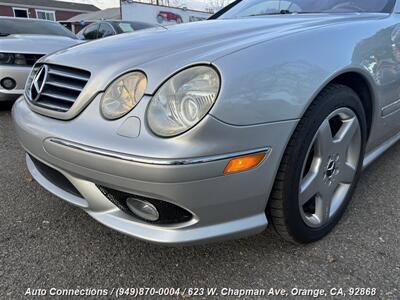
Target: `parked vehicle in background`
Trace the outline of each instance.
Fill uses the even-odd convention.
[[[206,20],[212,15],[207,12],[188,9],[184,7],[180,8],[176,7],[168,7],[149,3],[137,2],[139,1],[122,0],[120,9],[121,11],[121,16],[122,20],[127,21],[137,21],[153,23],[159,24],[163,26]]]
[[[158,23],[163,24],[161,23],[168,22],[175,22],[178,24],[182,23],[183,21],[181,16],[177,14],[171,12],[165,11],[160,11],[157,17]]]
[[[38,59],[45,55],[70,46],[80,43],[74,34],[58,23],[51,21],[21,18],[12,18],[0,17],[0,101],[13,101],[23,94],[24,89],[27,77],[28,77],[32,67]]]
[[[131,33],[136,31],[155,27],[159,27],[158,25],[142,22],[118,21],[101,21],[99,22],[93,23],[82,29],[77,35],[78,38],[82,40],[93,40],[124,33]]]

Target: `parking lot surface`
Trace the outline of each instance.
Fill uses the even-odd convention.
[[[140,241],[111,230],[93,220],[81,210],[66,203],[41,188],[30,176],[25,166],[24,153],[17,140],[11,122],[10,107],[3,104],[0,112],[0,299],[22,298],[28,288],[115,288],[144,287],[207,288],[258,289],[282,288],[290,290],[295,287],[307,289],[318,288],[377,288],[381,299],[400,299],[400,144],[396,145],[365,171],[347,212],[338,227],[324,240],[308,246],[296,246],[283,242],[270,230],[259,235],[239,240],[206,245],[186,247],[163,247]]]

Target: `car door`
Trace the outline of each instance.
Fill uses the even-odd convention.
[[[109,23],[103,22],[101,22],[99,27],[98,34],[98,38],[104,38],[110,36],[117,34],[116,33],[114,29]]]
[[[83,32],[83,36],[85,40],[94,40],[98,38],[98,33],[99,23],[95,23],[86,27],[86,28]]]
[[[372,75],[375,86],[375,106],[377,119],[375,123],[375,129],[370,140],[374,142],[369,147],[374,148],[381,144],[400,131],[400,15],[399,6],[397,6],[397,10],[385,19],[380,20],[384,25],[373,35],[361,41],[356,47],[353,56],[353,62],[360,64]]]

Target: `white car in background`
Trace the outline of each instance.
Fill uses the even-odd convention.
[[[13,101],[23,94],[26,81],[32,67],[38,59],[45,55],[80,43],[76,36],[63,26],[56,22],[32,19],[14,18],[0,17],[0,102],[5,101]]]

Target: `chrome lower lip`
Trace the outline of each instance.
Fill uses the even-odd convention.
[[[182,159],[165,159],[151,158],[120,153],[97,148],[68,141],[62,139],[54,138],[47,139],[48,142],[56,144],[76,150],[85,152],[110,158],[118,159],[131,162],[147,164],[154,165],[164,165],[168,166],[185,165],[190,165],[202,163],[206,163],[224,160],[242,156],[254,154],[263,152],[267,154],[266,157],[267,158],[271,151],[270,147],[259,148],[251,150],[232,153],[217,155],[203,157]]]

